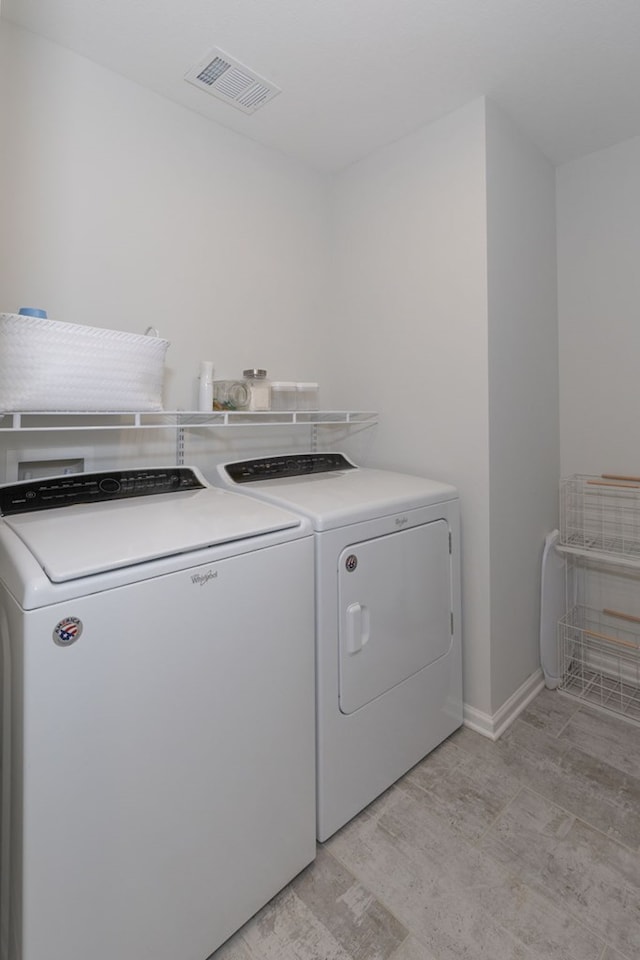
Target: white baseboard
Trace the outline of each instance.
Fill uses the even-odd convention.
[[[498,710],[495,714],[490,715],[464,703],[463,714],[463,722],[465,726],[494,741],[498,739],[535,697],[544,686],[543,670],[539,669],[532,674]]]

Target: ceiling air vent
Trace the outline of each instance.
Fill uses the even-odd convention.
[[[213,49],[210,54],[185,75],[185,80],[248,114],[252,113],[281,92],[280,88],[261,77],[219,49]]]

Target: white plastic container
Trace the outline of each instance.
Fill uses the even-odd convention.
[[[297,400],[297,409],[301,411],[313,411],[319,409],[319,384],[316,382],[298,382],[296,386]]]
[[[274,411],[295,411],[297,408],[297,383],[290,381],[271,381],[271,409]]]

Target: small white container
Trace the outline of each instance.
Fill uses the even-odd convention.
[[[297,382],[296,386],[297,402],[297,409],[303,411],[313,411],[319,409],[319,384],[316,382]]]
[[[274,411],[295,411],[297,408],[297,383],[290,381],[271,381],[271,409]]]

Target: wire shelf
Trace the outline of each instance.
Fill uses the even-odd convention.
[[[0,433],[18,431],[25,432],[95,430],[111,430],[185,428],[278,426],[289,425],[317,426],[346,424],[367,426],[377,423],[377,413],[368,411],[271,411],[265,412],[223,411],[204,412],[196,411],[167,411],[146,413],[138,411],[98,412],[33,412],[0,413]]]
[[[560,690],[585,702],[623,716],[640,725],[640,618],[607,609],[600,611],[584,606],[576,606],[558,622],[559,659],[561,680]]]
[[[640,559],[640,478],[575,475],[560,482],[560,542],[566,547],[599,552],[632,559]]]

